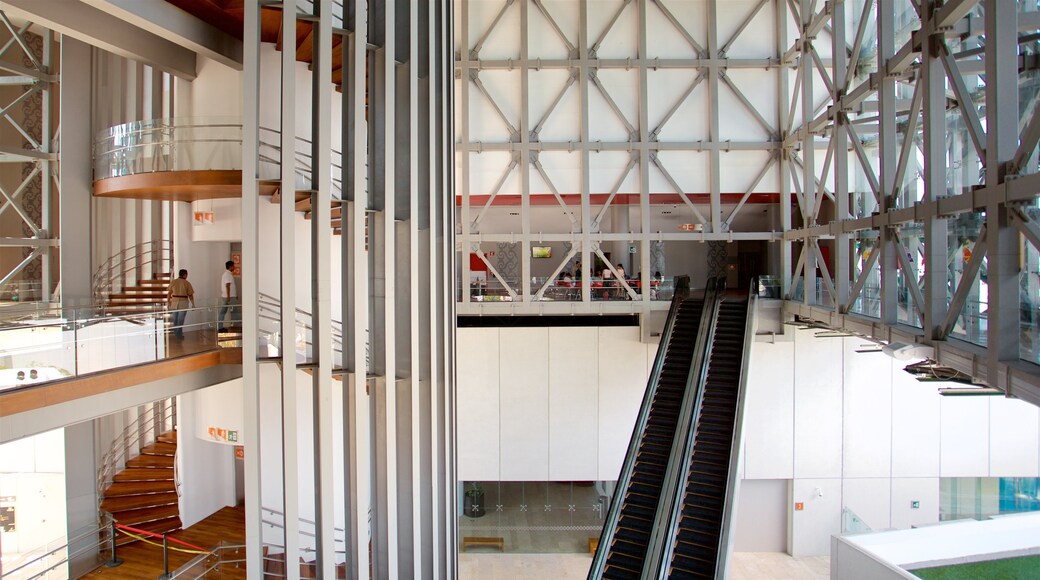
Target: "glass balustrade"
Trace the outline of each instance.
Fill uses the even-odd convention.
[[[242,123],[240,117],[192,117],[186,118],[145,120],[118,125],[97,133],[94,140],[94,179],[98,180],[133,175],[161,172],[217,170],[240,171],[242,156]],[[259,130],[258,164],[261,180],[280,180],[281,150],[281,136],[279,131],[261,126]],[[312,143],[306,139],[296,137],[294,147],[296,187],[300,189],[311,189]],[[339,199],[342,185],[342,156],[339,150],[332,150],[333,197]]]
[[[0,319],[0,390],[15,389],[41,383],[123,367],[153,362],[214,349],[220,346],[238,346],[238,340],[215,332],[219,305],[203,305],[180,310],[163,310],[160,304],[152,311],[113,314],[97,307],[77,308],[47,308],[37,305],[23,309],[5,308]],[[183,323],[175,326],[175,314],[178,322],[183,314]]]

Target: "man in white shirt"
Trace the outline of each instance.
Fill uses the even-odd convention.
[[[234,266],[234,262],[229,260],[225,264],[225,270],[222,275],[220,291],[222,305],[219,311],[218,320],[218,331],[223,331],[225,315],[231,313],[231,323],[235,321],[234,306],[238,296],[233,273]]]

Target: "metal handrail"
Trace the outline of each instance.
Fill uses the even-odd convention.
[[[53,548],[34,558],[22,563],[15,568],[0,570],[0,579],[17,577],[21,580],[31,580],[39,578],[86,551],[101,547],[104,543],[102,539],[104,530],[111,525],[110,517],[108,522],[100,523],[97,527],[81,532],[72,538],[66,538],[65,543]],[[16,574],[39,562],[60,552],[68,554],[58,562],[48,566],[44,569],[27,576],[16,576]],[[97,541],[82,547],[71,553],[68,553],[68,548],[84,539],[92,536],[97,537]]]
[[[114,126],[97,134],[93,146],[93,158],[95,165],[100,158],[109,157],[124,159],[129,158],[133,151],[146,148],[167,148],[176,145],[195,143],[224,143],[241,146],[242,136],[222,138],[173,138],[174,133],[179,130],[222,129],[241,130],[242,126],[241,122],[192,122],[189,117],[181,121],[161,119],[132,122]],[[294,173],[301,178],[309,179],[312,166],[312,157],[309,152],[296,150],[294,154],[299,164]],[[333,160],[331,164],[333,171],[332,181],[334,189],[342,191],[342,179],[335,176],[337,171],[342,174],[342,153],[333,149],[333,157],[340,156],[340,164]],[[277,138],[272,142],[261,137],[259,144],[260,149],[269,149],[277,153],[281,151],[280,145]],[[280,137],[280,130],[259,126],[260,133]],[[279,159],[260,154],[261,161],[277,165]],[[104,142],[116,140],[127,142],[119,145],[104,146]],[[295,137],[295,142],[310,145],[311,141],[302,137]],[[169,159],[163,158],[163,166],[169,172],[172,165]],[[150,134],[159,135],[157,139],[144,141],[142,136]],[[127,166],[129,176],[140,172]],[[152,167],[149,172],[159,171],[156,167]],[[340,198],[334,192],[334,198]],[[171,151],[166,157],[173,155]]]
[[[659,380],[665,357],[673,332],[680,305],[690,295],[690,276],[680,276],[675,278],[675,290],[652,369],[648,382],[648,386],[633,430],[633,434],[642,433],[645,429],[652,403],[656,395]],[[598,547],[591,566],[588,578],[594,580],[602,577],[607,555],[619,520],[623,496],[631,479],[640,440],[634,435],[630,442],[614,492],[609,512],[605,521]]]
[[[280,303],[278,299],[264,293],[258,293],[258,316],[263,319],[280,323]],[[333,353],[343,355],[343,345],[342,322],[332,319],[331,324],[331,335],[333,346]],[[305,332],[314,332],[311,324],[301,318],[312,319],[312,314],[298,307],[295,309],[297,326],[302,326]],[[307,338],[304,343],[309,346],[313,346],[313,341]],[[286,349],[283,344],[282,353]]]
[[[740,484],[739,469],[739,455],[742,448],[744,405],[747,388],[747,379],[751,348],[754,340],[756,307],[759,298],[752,283],[749,290],[742,362],[739,379],[734,422],[734,434],[731,447],[727,481],[728,481],[723,507],[718,549],[716,577],[727,577],[732,550],[722,551],[729,545],[736,518],[736,506],[737,488]]]
[[[176,417],[176,398],[170,398],[168,407],[164,405],[163,410],[158,413],[147,411],[138,414],[112,442],[108,452],[102,457],[101,464],[98,469],[97,490],[99,514],[105,515],[100,506],[100,502],[105,490],[114,477],[117,466],[122,465],[122,458],[133,459],[126,456],[135,444],[139,445],[142,439],[142,433],[151,433],[156,441],[161,432],[155,428],[157,421],[161,421],[164,428],[167,420],[174,421]]]
[[[649,560],[644,570],[648,577],[663,578],[667,576],[675,545],[673,540],[678,532],[689,469],[697,432],[697,419],[703,406],[707,377],[718,319],[718,312],[723,301],[721,295],[724,284],[724,278],[717,278],[717,291],[713,305],[713,312],[709,322],[710,332],[705,336],[704,348],[698,356],[698,371],[695,388],[688,390],[687,395],[694,398],[690,405],[685,397],[679,424],[687,426],[685,436],[675,444],[666,474],[668,481],[674,482],[674,487],[667,496],[663,493],[652,539],[652,548],[648,553]],[[728,541],[731,526],[727,519],[734,515],[733,494],[730,487],[734,482],[738,465],[737,458],[740,443],[735,436],[740,430],[741,409],[743,398],[743,388],[751,340],[752,318],[749,310],[745,326],[745,336],[743,356],[738,386],[737,408],[731,442],[730,462],[727,467],[728,483],[723,502],[722,521],[717,549],[715,577],[725,571],[727,563],[721,549]],[[754,288],[753,283],[749,289],[749,309]]]
[[[676,433],[683,433],[683,437],[673,437],[672,447],[666,467],[654,523],[648,542],[648,547],[643,569],[644,577],[658,576],[659,570],[667,568],[666,553],[670,553],[670,538],[674,537],[682,504],[679,500],[685,491],[686,473],[689,468],[689,459],[696,433],[695,422],[703,403],[703,399],[712,352],[719,311],[722,301],[721,295],[725,284],[724,277],[710,279],[705,290],[705,302],[695,342],[697,349],[689,372],[677,422]]]
[[[172,275],[173,249],[172,241],[164,239],[143,242],[121,250],[111,256],[98,268],[93,277],[92,284],[92,289],[95,300],[100,306],[111,293],[115,282],[123,279],[127,273],[156,263],[160,264],[158,270]],[[133,262],[133,268],[123,268],[129,262]],[[143,256],[145,261],[137,262]],[[119,271],[113,275],[114,269]]]

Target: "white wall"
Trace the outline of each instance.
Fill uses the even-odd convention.
[[[44,546],[49,542],[64,538],[66,533],[65,452],[64,429],[59,429],[0,445],[0,505],[0,509],[14,506],[16,531],[0,532],[0,546],[6,569],[12,569],[20,555]]]
[[[236,502],[235,493],[234,446],[204,440],[197,432],[205,427],[198,411],[206,399],[200,397],[201,391],[178,396],[178,407],[181,411],[178,416],[179,430],[177,461],[181,483],[180,516],[184,527],[188,527],[207,517],[224,506],[233,506]],[[240,413],[242,407],[240,394],[237,407],[231,407]],[[224,385],[209,389],[224,389]]]
[[[458,464],[459,480],[506,481],[588,481],[614,479],[620,468],[642,398],[655,346],[640,343],[638,327],[592,327],[538,328],[459,328],[457,400],[459,417]]]
[[[865,341],[856,337],[818,338],[814,329],[789,330],[786,337],[756,341],[752,347],[743,453],[745,479],[793,478],[789,510],[791,553],[798,556],[826,555],[830,548],[828,534],[841,532],[841,508],[849,508],[873,529],[901,528],[939,522],[939,477],[1038,477],[1040,409],[1018,400],[989,397],[941,397],[937,391],[938,383],[921,383],[902,370],[905,364],[878,353],[856,353]],[[796,501],[804,504],[804,510],[794,511]]]
[[[788,550],[797,556],[824,555],[830,551],[830,535],[842,532],[842,508],[848,508],[873,529],[901,528],[939,522],[939,477],[1038,477],[1040,410],[1021,401],[999,398],[945,398],[938,395],[936,383],[920,383],[902,369],[905,364],[880,353],[856,353],[865,341],[854,337],[816,338],[815,331],[787,328],[787,336],[762,336],[752,345],[741,469],[748,490],[782,480],[787,490],[779,512],[762,511],[756,525],[771,529],[786,521]],[[458,467],[460,480],[614,480],[620,470],[657,345],[640,343],[638,328],[538,328],[459,328],[458,333]],[[766,544],[745,536],[740,545]]]

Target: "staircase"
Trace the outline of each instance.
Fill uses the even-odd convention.
[[[127,461],[125,467],[113,476],[112,483],[105,487],[100,507],[102,511],[109,512],[117,523],[161,534],[180,529],[182,525],[179,515],[178,496],[175,483],[174,468],[177,445],[177,431],[160,434],[155,442],[140,449],[140,455]],[[119,535],[117,546],[136,541],[128,536]]]
[[[148,279],[138,279],[136,285],[124,287],[119,292],[109,294],[105,303],[105,311],[110,315],[129,315],[156,311],[161,310],[167,299],[168,289],[173,276],[169,273],[159,273]]]
[[[312,219],[313,215],[312,201],[314,192],[310,190],[299,190],[295,192],[295,203],[296,211],[302,213],[307,220]],[[334,235],[342,235],[342,217],[341,202],[334,199],[331,203],[331,225]],[[275,189],[260,187],[261,196],[265,196],[273,204],[280,204],[281,200],[280,181],[265,181],[269,185],[274,185]]]

